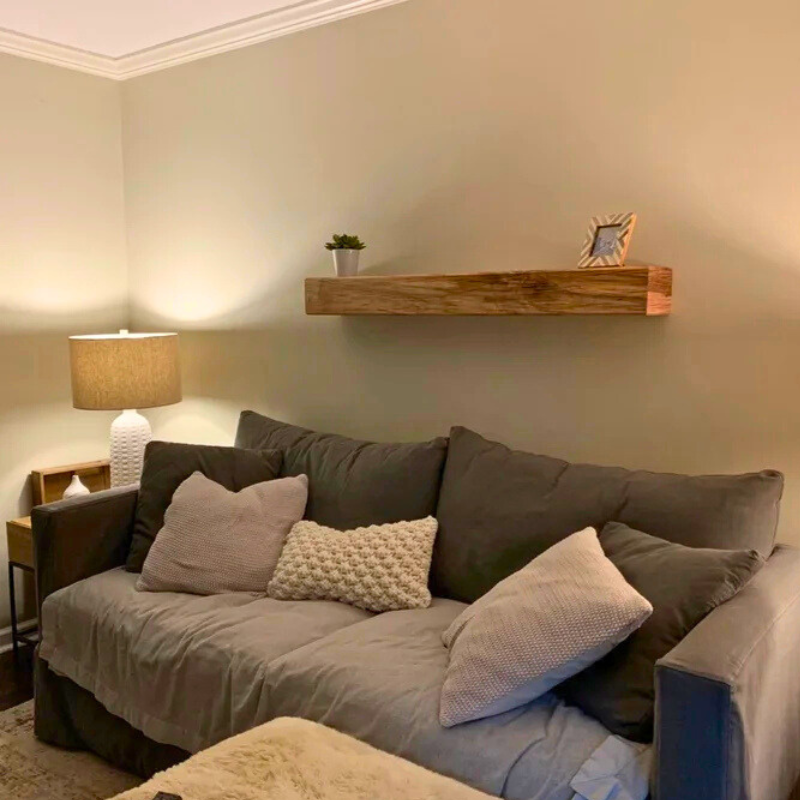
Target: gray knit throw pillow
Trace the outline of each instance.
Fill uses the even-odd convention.
[[[298,522],[289,534],[269,588],[269,597],[282,600],[336,600],[375,612],[428,607],[431,602],[428,580],[435,536],[438,526],[436,519],[430,517],[420,520],[377,525],[342,532],[310,521]]]
[[[305,475],[257,483],[234,493],[196,471],[178,487],[165,514],[164,524],[148,554],[136,587],[141,591],[168,591],[207,595],[236,592],[265,594],[289,530],[304,514],[308,491],[308,481]]]
[[[498,714],[531,701],[604,656],[640,626],[652,614],[652,606],[626,580],[601,549],[595,529],[588,528],[556,544],[485,594],[458,616],[443,635],[444,644],[450,648],[450,658],[440,698],[440,723],[446,727]]]

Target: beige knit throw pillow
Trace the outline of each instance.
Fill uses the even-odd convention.
[[[305,475],[254,484],[234,493],[196,471],[178,487],[165,514],[164,525],[149,551],[136,587],[140,591],[182,592],[203,595],[237,592],[265,594],[290,528],[304,515],[308,491],[308,481]]]
[[[281,600],[332,600],[344,602],[374,612],[428,607],[431,602],[428,579],[435,537],[438,526],[436,519],[429,517],[419,520],[378,525],[346,531],[340,531],[309,521],[298,522],[290,532],[269,587],[269,597]]]
[[[444,644],[450,648],[450,658],[440,698],[440,723],[446,727],[498,714],[531,701],[604,656],[639,627],[652,614],[652,605],[626,582],[625,578],[604,554],[594,528],[586,528],[555,545],[499,584],[461,613],[443,635]]]

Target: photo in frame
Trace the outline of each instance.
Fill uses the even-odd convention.
[[[636,214],[632,212],[594,217],[591,219],[578,264],[581,268],[623,266],[634,230],[637,218]]]

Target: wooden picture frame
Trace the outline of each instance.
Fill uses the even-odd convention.
[[[624,266],[625,260],[638,216],[632,212],[592,217],[580,255],[578,266],[582,268]]]

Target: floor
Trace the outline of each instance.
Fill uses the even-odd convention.
[[[33,649],[25,647],[20,650],[20,659],[16,663],[12,651],[0,654],[0,711],[12,708],[33,698]]]
[[[89,753],[52,747],[39,741],[34,734],[34,715],[33,702],[29,701],[0,713],[0,797],[15,800],[102,800],[113,797],[142,783],[137,777],[124,773]]]

